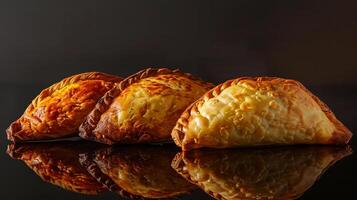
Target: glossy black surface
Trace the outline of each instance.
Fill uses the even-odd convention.
[[[1,196],[5,199],[34,199],[38,198],[65,199],[101,199],[105,198],[114,199],[120,199],[120,196],[114,193],[108,192],[96,196],[88,195],[84,195],[68,191],[44,181],[38,176],[21,161],[17,160],[13,160],[10,156],[6,154],[7,142],[5,135],[5,130],[1,136],[2,145],[1,146],[1,168],[0,172],[1,182]],[[347,198],[351,199],[355,197],[355,193],[356,187],[355,182],[357,162],[356,161],[356,154],[352,154],[335,163],[324,172],[320,179],[315,182],[301,197],[301,199],[332,198]],[[350,128],[352,132],[355,132],[357,127],[355,122],[356,116],[357,88],[353,87],[335,87],[326,87],[310,88],[328,104],[338,117],[342,121]],[[9,123],[21,114],[31,98],[40,90],[37,86],[24,86],[2,85],[1,90],[3,95],[0,100],[0,104],[3,105],[1,115],[2,119],[1,124],[2,131],[10,124]],[[184,199],[207,199],[212,198],[199,189],[187,195],[178,197]],[[169,145],[168,148],[172,151],[179,152],[179,150]],[[126,147],[115,147],[129,151],[125,148],[132,149],[133,147],[130,146]],[[284,176],[284,171],[279,172],[279,169],[275,169],[274,173],[280,173]],[[353,138],[350,145],[353,150],[355,138]],[[249,167],[249,163],[255,160],[244,160]],[[151,147],[163,150],[163,147],[157,146]],[[58,143],[52,143],[48,145],[56,146]],[[93,148],[89,153],[93,152],[97,148]],[[302,146],[297,149],[307,148]],[[237,154],[242,151],[237,149]],[[160,174],[160,168],[156,171]],[[102,146],[104,149],[110,147]],[[174,153],[170,155],[174,158]],[[77,144],[74,141],[73,145]],[[283,182],[280,184],[287,184]],[[252,149],[252,152],[256,151]]]

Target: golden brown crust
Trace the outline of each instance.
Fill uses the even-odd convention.
[[[249,80],[256,81],[258,85],[264,81],[283,81],[287,83],[293,84],[297,86],[311,96],[313,99],[320,107],[327,117],[335,126],[336,130],[333,134],[334,136],[329,143],[334,144],[347,144],[351,138],[352,134],[350,130],[341,123],[335,116],[328,106],[324,103],[316,96],[306,88],[299,82],[294,80],[288,79],[284,79],[276,77],[240,77],[240,78],[229,80],[215,87],[204,94],[201,98],[197,100],[193,103],[186,109],[178,120],[176,125],[173,130],[171,134],[174,142],[184,150],[192,150],[191,144],[186,144],[183,146],[182,142],[184,138],[185,134],[185,130],[187,130],[190,116],[192,112],[199,113],[198,107],[204,103],[208,100],[219,95],[225,89],[242,81]]]
[[[302,89],[306,91],[315,101],[320,107],[327,117],[335,126],[337,130],[333,133],[333,137],[330,142],[333,144],[348,144],[348,143],[352,137],[352,132],[340,121],[339,121],[329,107],[323,102],[315,95],[300,83],[295,81],[300,87]]]
[[[23,161],[30,168],[44,181],[58,186],[70,191],[90,195],[94,195],[105,191],[107,190],[89,174],[87,173],[86,169],[81,166],[78,160],[78,154],[93,150],[99,145],[87,142],[86,143],[78,142],[59,142],[57,143],[40,143],[12,144],[8,145],[7,153],[13,158]]]
[[[121,143],[135,143],[158,142],[163,141],[168,139],[156,138],[155,134],[150,133],[153,131],[148,130],[138,123],[134,124],[135,130],[131,130],[130,134],[125,132],[119,142],[107,137],[103,134],[99,136],[94,134],[93,133],[101,119],[102,114],[104,114],[111,106],[116,97],[120,96],[123,91],[127,88],[135,83],[137,83],[144,79],[151,77],[157,77],[161,75],[174,75],[185,77],[193,81],[198,84],[202,85],[207,90],[212,87],[212,84],[203,81],[187,73],[181,73],[178,69],[174,70],[163,68],[156,69],[154,68],[149,68],[138,72],[128,77],[122,81],[109,91],[100,99],[95,107],[83,123],[80,128],[80,136],[85,139],[104,143],[108,144]],[[106,127],[108,133],[110,128],[114,130],[112,131],[117,131],[118,127]],[[159,94],[163,91],[160,89],[155,93]],[[155,85],[153,85],[152,88],[157,89]],[[111,134],[115,136],[115,133]]]
[[[116,193],[121,197],[132,199],[154,199],[158,198],[163,199],[167,199],[186,194],[196,188],[184,180],[170,167],[171,160],[176,152],[171,146],[158,147],[160,146],[128,146],[126,147],[112,147],[100,150],[92,154],[82,154],[80,157],[81,164],[87,168],[88,172],[107,188],[111,191]],[[160,173],[156,173],[159,168]]]
[[[27,108],[23,115],[19,119],[12,123],[6,131],[8,139],[14,142],[33,140],[52,139],[73,136],[78,129],[78,127],[83,120],[82,118],[91,110],[93,105],[102,94],[103,93],[112,88],[115,83],[119,82],[122,78],[116,76],[98,72],[88,72],[86,73],[78,74],[64,79],[43,90],[31,103]],[[75,102],[77,101],[70,98],[78,96],[82,98],[83,102]],[[62,125],[55,121],[60,118],[66,118],[63,125]],[[71,90],[70,86],[75,85],[76,84],[82,84]],[[73,111],[77,109],[74,109],[83,106],[86,108],[79,108],[81,111]],[[59,92],[63,89],[63,90],[68,87],[68,91]],[[59,106],[62,100],[64,105]],[[38,108],[39,104],[45,104]],[[46,100],[48,104],[44,103]]]
[[[264,148],[252,149],[204,150],[196,150],[178,153],[172,161],[172,167],[181,175],[189,181],[202,189],[208,194],[216,199],[224,200],[233,199],[296,199],[303,195],[323,174],[326,170],[340,160],[352,154],[352,149],[348,146],[342,147],[312,146],[304,148],[298,147]]]

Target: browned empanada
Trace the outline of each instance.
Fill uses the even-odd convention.
[[[172,136],[176,144],[186,150],[204,147],[221,148],[243,146],[301,144],[346,144],[352,136],[351,132],[340,122],[326,105],[309,91],[299,82],[292,80],[270,77],[258,77],[254,78],[244,77],[233,80],[230,80],[212,89],[189,107],[186,110],[181,116],[172,132]]]
[[[122,197],[135,198],[133,199],[148,198],[170,198],[188,193],[197,187],[188,182],[178,174],[171,167],[171,162],[177,151],[171,146],[124,146],[122,147],[115,147],[103,149],[98,151],[94,154],[80,154],[80,163],[87,168],[89,173],[96,177],[98,181],[102,183],[111,191],[115,192]]]
[[[244,199],[248,200],[259,199],[295,199],[301,196],[305,191],[309,189],[328,167],[332,165],[337,161],[353,153],[349,147],[312,146],[304,148],[292,147],[276,148],[270,149],[262,148],[258,149],[200,150],[178,153],[172,163],[172,167],[179,173],[188,180],[203,189],[208,194],[217,199]]]
[[[153,69],[149,68],[141,71],[127,78],[111,90],[106,93],[98,103],[95,108],[88,116],[86,120],[80,127],[80,136],[87,139],[108,144],[119,143],[138,143],[157,142],[171,140],[170,133],[180,115],[185,109],[189,105],[206,92],[212,85],[195,78],[192,75],[183,73],[177,70],[172,70],[164,68],[160,69]]]
[[[54,139],[73,136],[78,133],[78,129],[83,120],[93,108],[100,97],[101,97],[118,82],[123,79],[116,76],[97,72],[88,72],[68,77],[44,90],[37,96],[27,108],[23,115],[17,120],[11,124],[7,131],[7,135],[8,139],[14,142],[22,141],[35,140]]]
[[[8,145],[8,154],[15,159],[21,160],[39,176],[45,181],[63,188],[70,191],[84,194],[93,195],[106,191],[106,188],[95,180],[79,162],[79,154],[94,150],[99,145],[88,142],[57,142],[55,143],[35,143],[13,144]]]

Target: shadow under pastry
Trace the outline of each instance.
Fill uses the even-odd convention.
[[[247,149],[227,149],[223,150],[205,149],[178,153],[172,162],[172,166],[175,170],[189,181],[197,185],[207,193],[217,199],[295,199],[303,195],[327,169],[337,161],[351,154],[352,150],[349,146],[343,147],[311,146],[307,147],[303,146],[297,146],[293,147],[281,147],[269,148]]]
[[[121,197],[133,199],[155,199],[159,198],[163,199],[186,195],[198,187],[190,183],[183,178],[172,169],[170,164],[177,151],[177,149],[171,145],[153,146],[155,145],[131,145],[129,146],[119,146],[102,149],[94,153],[82,154],[80,156],[80,163],[87,168],[88,172],[111,191],[116,193]]]
[[[7,152],[12,158],[21,160],[40,177],[44,181],[55,185],[70,191],[88,195],[95,195],[108,190],[104,186],[96,181],[79,162],[78,157],[80,153],[91,151],[101,145],[90,142],[53,142],[51,143],[33,143],[13,144],[9,144],[7,148]]]

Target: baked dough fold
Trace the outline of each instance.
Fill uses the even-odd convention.
[[[58,142],[54,143],[36,143],[12,144],[8,145],[7,152],[11,157],[22,161],[38,175],[44,181],[55,185],[70,191],[88,195],[95,195],[107,190],[104,186],[96,181],[79,162],[79,154],[91,151],[98,147],[98,144],[87,142]]]
[[[103,96],[84,122],[80,128],[80,136],[85,139],[91,140],[108,144],[121,143],[145,143],[166,141],[171,139],[171,131],[180,115],[185,109],[189,105],[201,96],[208,90],[212,88],[212,84],[207,83],[193,77],[192,75],[183,73],[178,70],[172,70],[164,68],[158,69],[149,68],[141,71],[127,78]]]
[[[242,146],[274,145],[307,144],[346,144],[352,136],[351,132],[340,122],[326,105],[309,91],[299,82],[292,80],[270,77],[244,77],[233,80],[230,80],[212,89],[185,110],[181,116],[172,132],[172,136],[176,144],[181,147],[185,151],[192,149],[204,147],[219,148],[224,148]]]
[[[347,146],[343,147],[319,146],[311,146],[307,147],[285,147],[273,148],[243,149],[226,149],[222,150],[212,149],[203,149],[186,152],[178,153],[172,163],[172,167],[180,174],[188,180],[198,186],[210,195],[216,199],[224,200],[243,199],[249,200],[258,199],[296,199],[304,194],[325,171],[337,161],[351,154],[352,150]]]
[[[100,97],[101,97],[118,82],[123,79],[116,76],[98,72],[90,72],[79,74],[66,78],[59,82],[45,89],[34,99],[20,118],[11,124],[7,130],[7,135],[8,139],[14,142],[25,141],[30,141],[63,138],[73,136],[78,133],[78,128],[85,118],[93,108]]]
[[[139,146],[137,145],[131,146],[111,147],[99,150],[94,153],[80,154],[80,163],[87,168],[88,172],[111,191],[117,193],[119,196],[130,199],[170,199],[190,192],[197,187],[196,186],[188,182],[178,174],[171,167],[171,162],[177,151],[173,146]]]

